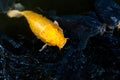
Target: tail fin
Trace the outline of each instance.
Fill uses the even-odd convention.
[[[18,18],[22,16],[22,12],[21,12],[18,10],[9,10],[7,13],[7,14],[10,18],[17,17]]]

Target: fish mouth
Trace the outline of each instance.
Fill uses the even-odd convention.
[[[60,50],[64,47],[67,42],[67,40],[70,38],[65,38],[63,42],[63,43],[58,44],[57,46],[58,46]]]

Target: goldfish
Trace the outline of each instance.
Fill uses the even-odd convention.
[[[49,46],[56,46],[60,49],[63,48],[66,43],[68,38],[65,38],[63,32],[63,30],[62,30],[57,22],[58,21],[54,21],[54,22],[49,19],[48,18],[43,16],[43,15],[37,13],[29,10],[19,11],[21,10],[11,10],[7,12],[7,15],[11,18],[16,17],[20,18],[18,17],[24,16],[26,19],[29,25],[31,30],[37,38],[41,40],[41,41],[45,43],[45,45],[41,48],[40,52],[41,51],[48,45]]]

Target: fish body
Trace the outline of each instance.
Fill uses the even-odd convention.
[[[68,38],[65,38],[63,32],[63,31],[55,21],[55,23],[45,17],[40,14],[38,14],[32,11],[25,10],[25,11],[12,10],[7,13],[9,17],[17,17],[24,16],[27,20],[32,31],[37,37],[38,38],[45,43],[50,46],[58,46],[59,48],[60,49],[64,47],[65,43],[66,43]]]

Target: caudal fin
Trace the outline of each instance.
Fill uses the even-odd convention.
[[[22,12],[21,12],[18,10],[9,10],[7,13],[7,14],[10,18],[17,17],[18,18],[22,16]]]

